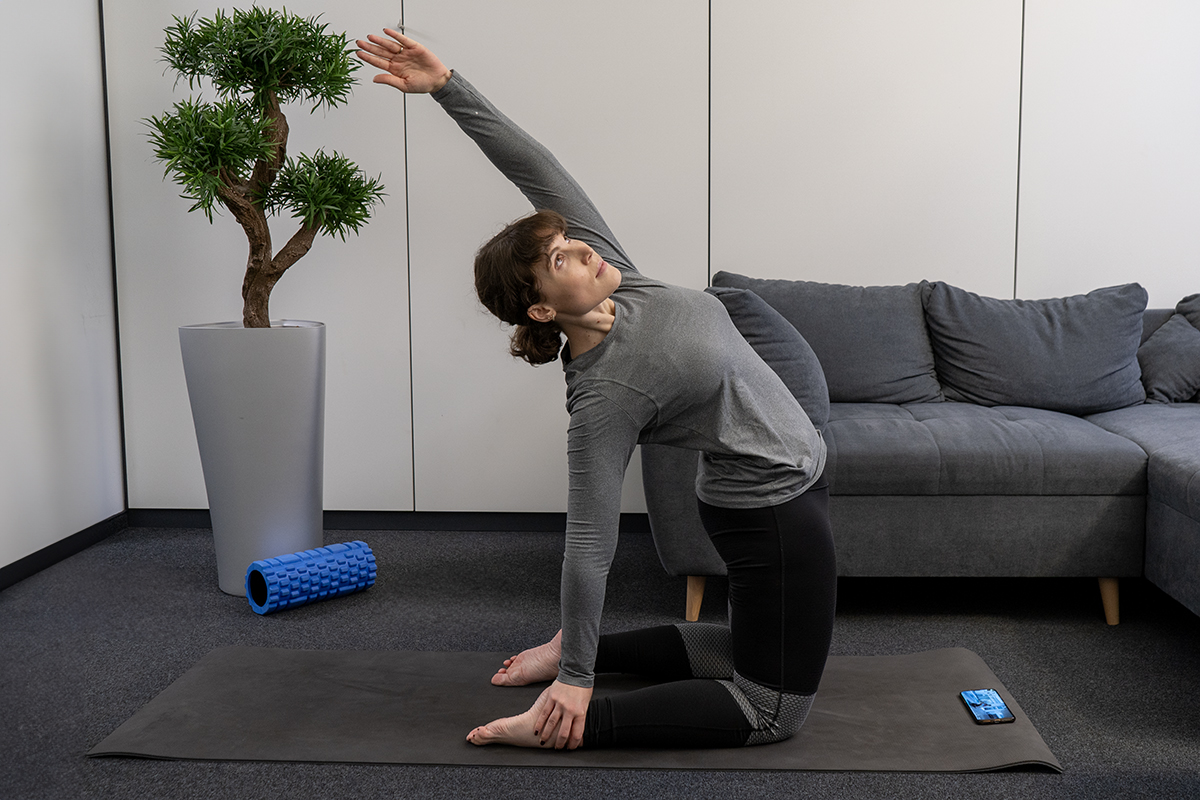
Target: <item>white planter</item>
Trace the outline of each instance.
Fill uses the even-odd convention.
[[[325,326],[320,322],[273,320],[271,328],[244,329],[240,321],[180,327],[179,332],[183,362],[211,514],[221,591],[243,596],[245,571],[253,561],[323,546],[323,458],[325,354]]]

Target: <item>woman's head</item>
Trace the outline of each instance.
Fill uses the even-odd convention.
[[[541,211],[513,222],[479,249],[474,264],[476,293],[481,303],[494,315],[503,321],[516,326],[510,346],[511,353],[535,365],[555,361],[561,348],[561,329],[555,321],[537,321],[529,317],[528,310],[542,301],[539,285],[538,271],[546,260],[550,245],[567,231],[566,220],[553,211]]]

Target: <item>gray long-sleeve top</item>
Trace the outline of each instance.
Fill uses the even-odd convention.
[[[711,295],[658,282],[639,274],[589,198],[548,150],[504,116],[456,72],[448,83],[432,96],[537,209],[558,211],[568,222],[568,236],[584,241],[623,275],[614,295],[615,320],[604,341],[575,359],[563,352],[567,387],[569,488],[566,540],[561,587],[563,642],[558,680],[575,686],[591,687],[607,574],[617,545],[622,479],[636,443],[659,443],[703,452],[696,490],[703,502],[726,508],[754,508],[781,504],[799,495],[816,481],[824,467],[826,451],[822,438],[784,384],[741,337],[721,303]]]

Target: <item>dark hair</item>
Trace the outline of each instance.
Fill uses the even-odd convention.
[[[474,262],[475,285],[477,296],[486,309],[501,320],[515,326],[510,343],[510,353],[534,365],[555,361],[562,346],[561,329],[556,322],[538,322],[528,317],[527,310],[542,300],[536,270],[537,265],[545,259],[550,245],[556,236],[566,234],[567,222],[561,215],[552,211],[540,211],[511,223],[479,249]]]

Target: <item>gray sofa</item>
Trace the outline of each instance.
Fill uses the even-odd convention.
[[[840,576],[921,576],[1098,577],[1107,621],[1118,623],[1118,578],[1145,576],[1194,612],[1200,613],[1200,339],[1200,294],[1184,298],[1175,309],[1146,309],[1146,292],[1137,284],[1101,289],[1086,295],[1038,301],[996,300],[936,282],[896,287],[854,287],[798,281],[772,281],[718,272],[713,289],[747,339],[788,385],[826,439],[829,454],[826,469]],[[651,526],[662,563],[670,574],[689,576],[686,617],[696,619],[706,575],[724,575],[724,566],[706,538],[696,510],[694,489],[699,453],[660,446],[642,446],[643,478]]]

